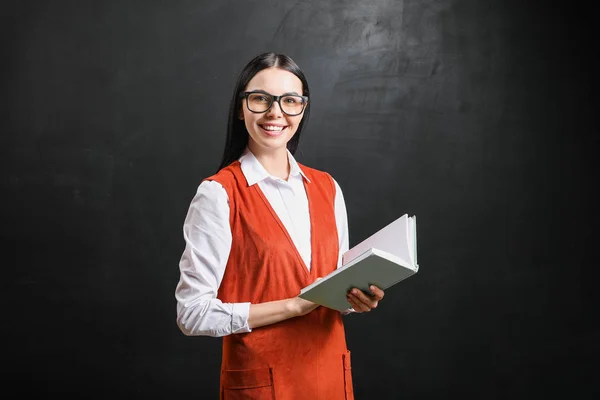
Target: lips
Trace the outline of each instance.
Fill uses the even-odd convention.
[[[288,127],[283,125],[267,124],[259,124],[259,126],[264,133],[269,136],[278,136],[282,134],[285,130]]]

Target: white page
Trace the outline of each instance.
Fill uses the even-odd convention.
[[[412,246],[409,246],[409,252],[410,260],[412,261],[413,265],[418,266],[417,255],[417,247],[416,240],[417,242],[416,231],[416,216],[411,217],[413,218],[409,218],[408,231],[409,235],[413,238],[412,241]]]
[[[365,252],[372,248],[382,250],[409,262],[414,265],[416,261],[415,244],[415,238],[413,234],[415,230],[414,220],[405,214],[363,241],[347,251],[343,256],[343,264],[346,264]]]

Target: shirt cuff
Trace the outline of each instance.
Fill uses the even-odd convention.
[[[232,303],[231,329],[232,334],[252,332],[248,324],[249,317],[250,303],[249,302],[245,303]]]

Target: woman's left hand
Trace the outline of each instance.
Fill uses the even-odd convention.
[[[373,295],[369,295],[357,288],[354,288],[348,292],[347,297],[348,302],[351,304],[355,312],[359,313],[366,312],[370,311],[378,306],[379,301],[383,299],[384,295],[384,291],[374,286],[370,286],[370,290]]]

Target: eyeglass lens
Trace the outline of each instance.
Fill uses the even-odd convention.
[[[257,112],[264,112],[270,108],[274,100],[272,96],[261,93],[250,93],[247,98],[247,104],[250,111]],[[280,98],[279,104],[283,112],[290,115],[298,115],[303,111],[304,105],[304,100],[301,96],[291,95],[287,95]]]

